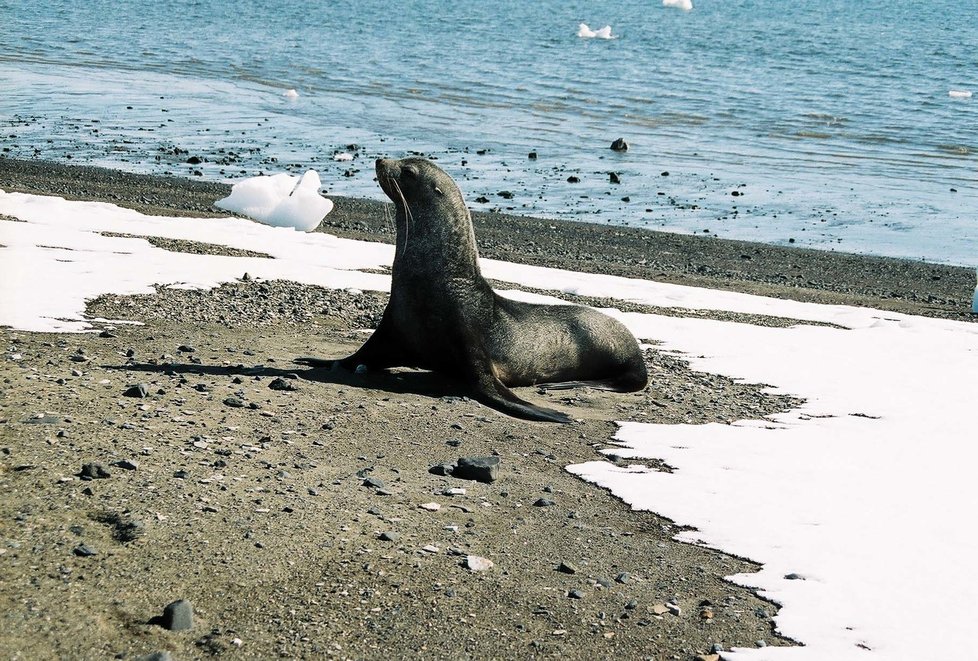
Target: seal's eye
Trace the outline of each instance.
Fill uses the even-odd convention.
[[[443,196],[444,194],[442,190],[436,186],[434,188],[435,193],[439,195],[439,196]]]
[[[416,179],[419,175],[419,170],[413,165],[406,165],[401,170],[401,175],[408,178],[412,179]]]

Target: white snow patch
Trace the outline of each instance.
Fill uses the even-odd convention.
[[[732,577],[784,605],[775,620],[779,631],[804,643],[804,647],[724,651],[724,659],[918,659],[971,648],[972,604],[978,601],[978,533],[972,523],[976,503],[972,476],[978,457],[973,431],[978,367],[978,324],[923,318],[869,309],[799,303],[748,295],[482,260],[483,272],[489,277],[533,287],[672,308],[722,310],[834,323],[842,328],[801,325],[772,329],[739,323],[613,311],[641,340],[662,342],[661,349],[684,354],[693,368],[761,384],[806,399],[803,407],[768,419],[705,425],[622,424],[612,451],[620,456],[659,458],[677,469],[672,473],[622,468],[605,461],[569,466],[570,471],[607,487],[637,508],[651,509],[697,530],[680,536],[764,563],[760,573]],[[230,218],[208,219],[151,217],[110,205],[0,192],[0,212],[27,222],[0,222],[0,324],[35,331],[80,331],[89,327],[83,317],[84,301],[103,293],[150,293],[154,283],[180,287],[212,287],[248,272],[259,278],[281,278],[338,288],[388,290],[390,277],[354,271],[391,264],[392,246],[345,240],[323,234],[304,234]],[[104,231],[215,243],[267,253],[276,259],[180,254],[156,248],[143,239],[104,237]],[[557,303],[546,295],[507,291],[507,297]]]
[[[216,207],[243,215],[262,223],[275,227],[289,227],[302,231],[312,231],[333,208],[333,203],[319,194],[321,183],[318,173],[314,170],[310,170],[300,177],[286,173],[248,178],[233,185],[231,195],[215,202]]]

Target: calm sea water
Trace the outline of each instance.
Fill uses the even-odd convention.
[[[372,158],[420,152],[434,157],[458,180],[473,208],[498,208],[562,219],[593,221],[963,264],[978,263],[978,3],[973,0],[818,0],[696,0],[690,13],[664,7],[656,0],[603,3],[563,0],[344,2],[194,1],[0,0],[0,132],[5,155],[102,164],[138,171],[231,179],[263,172],[317,168],[332,193],[382,198],[372,175]],[[578,23],[612,26],[615,40],[579,39]],[[353,162],[334,162],[333,153],[359,145]],[[618,136],[632,146],[624,155],[607,149]],[[973,98],[952,98],[950,90],[973,91]]]

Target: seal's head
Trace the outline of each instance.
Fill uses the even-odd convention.
[[[407,158],[399,160],[380,158],[376,162],[377,182],[394,204],[398,254],[410,253],[416,257],[433,258],[440,262],[452,255],[454,262],[468,264],[467,268],[473,268],[478,252],[476,248],[471,216],[460,191],[450,176],[438,166],[425,158]],[[451,245],[452,251],[446,250]]]
[[[460,190],[450,176],[432,162],[422,158],[409,158],[401,160],[377,159],[375,167],[378,183],[395,205],[399,227],[405,218],[410,222],[410,231],[422,231],[436,219],[440,221],[451,219],[463,226],[470,226],[470,218]]]

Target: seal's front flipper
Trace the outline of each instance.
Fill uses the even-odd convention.
[[[330,359],[323,359],[311,357],[298,357],[293,360],[294,363],[304,365],[318,369],[331,369],[337,361]]]

